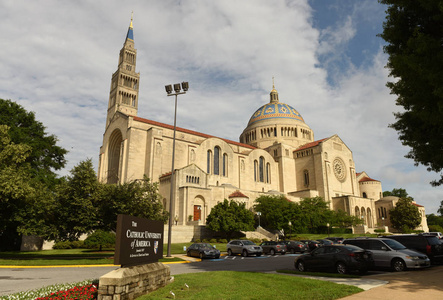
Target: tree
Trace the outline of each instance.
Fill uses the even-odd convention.
[[[169,213],[165,211],[161,201],[162,197],[158,191],[158,183],[153,183],[145,176],[143,180],[139,180],[128,182],[121,184],[115,184],[103,185],[98,206],[98,222],[97,227],[103,230],[110,231],[116,231],[117,214],[126,214],[138,217],[166,222],[169,217]]]
[[[264,227],[278,230],[283,229],[288,232],[293,229],[291,227],[298,228],[297,219],[297,205],[293,202],[287,199],[285,196],[281,195],[282,196],[261,196],[255,200],[257,204],[256,203],[254,207],[254,211],[261,212],[260,220],[260,224]],[[289,225],[290,220],[292,225],[290,227]]]
[[[310,233],[313,233],[321,231],[321,228],[326,228],[326,223],[332,223],[334,216],[334,212],[330,210],[327,202],[322,199],[324,198],[316,196],[318,197],[306,198],[302,199],[298,204],[300,208],[300,218],[303,225],[304,223]]]
[[[239,231],[249,231],[254,230],[254,214],[246,208],[245,203],[239,203],[233,200],[229,201],[226,198],[224,201],[219,203],[213,207],[211,211],[206,220],[207,228],[215,231],[224,232],[230,241],[232,234]]]
[[[87,237],[84,242],[85,246],[89,248],[99,248],[99,251],[102,251],[102,247],[113,248],[115,247],[116,238],[116,234],[112,232],[109,232],[98,229]]]
[[[70,171],[71,175],[66,177],[57,188],[56,194],[57,204],[58,205],[56,213],[58,222],[57,221],[58,233],[57,240],[68,240],[73,241],[78,239],[82,234],[85,234],[97,228],[98,218],[98,203],[100,183],[98,181],[90,158],[86,161],[82,161]]]
[[[443,156],[440,151],[443,147],[443,52],[441,41],[443,34],[443,1],[414,1],[380,0],[382,4],[388,4],[386,20],[383,25],[383,33],[379,35],[388,43],[383,49],[389,56],[387,66],[395,80],[386,84],[397,97],[396,104],[403,107],[404,111],[395,113],[396,122],[389,126],[397,131],[402,144],[411,148],[406,157],[414,160],[416,166],[421,164],[427,167],[427,171],[441,172],[443,168]],[[443,174],[440,174],[440,178],[431,182],[434,187],[443,184]]]
[[[392,224],[394,228],[398,230],[403,232],[407,231],[411,231],[418,226],[421,222],[421,216],[419,211],[417,207],[413,204],[411,199],[405,198],[400,198],[396,204],[395,208],[394,208],[389,211],[391,224]]]
[[[42,123],[36,120],[34,112],[27,112],[23,107],[12,101],[0,99],[0,124],[10,126],[9,135],[13,144],[24,144],[30,146],[30,152],[25,161],[30,164],[32,172],[32,176],[45,183],[54,186],[57,176],[54,171],[63,168],[66,162],[64,155],[68,152],[57,144],[58,138],[54,135],[48,135],[45,128]]]
[[[409,199],[413,200],[413,198],[409,196],[405,189],[400,188],[398,189],[395,188],[391,191],[384,191],[383,193],[383,197],[390,196],[395,196],[401,198],[411,198]]]
[[[33,235],[37,235],[43,237],[49,237],[52,233],[54,228],[49,218],[54,202],[52,197],[45,186],[31,176],[31,169],[30,164],[26,161],[31,152],[31,146],[23,144],[14,144],[9,137],[9,127],[5,125],[0,125],[0,250],[17,250],[20,246],[20,234]]]

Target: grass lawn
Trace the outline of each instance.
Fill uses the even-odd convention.
[[[221,271],[213,272],[195,273],[176,275],[174,282],[165,287],[144,296],[137,298],[138,300],[149,299],[248,299],[336,299],[341,298],[364,290],[357,287],[310,279],[300,277],[250,272]],[[171,293],[175,293],[175,298]]]

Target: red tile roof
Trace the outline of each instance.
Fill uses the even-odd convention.
[[[301,146],[295,150],[293,151],[298,151],[313,147],[317,146],[319,144],[327,139],[328,138],[324,138],[324,139],[319,140],[305,144]]]
[[[363,178],[359,180],[359,182],[374,181],[379,181],[368,177],[363,177]]]
[[[194,131],[178,127],[176,127],[176,131],[178,131],[182,132],[199,136],[205,138],[218,138],[230,144],[247,148],[252,149],[256,149],[256,147],[250,145],[237,142],[222,138],[217,137]],[[136,121],[142,122],[144,123],[153,125],[166,128],[173,130],[174,126],[163,123],[150,120],[135,116],[130,116]]]
[[[244,198],[248,198],[248,197],[239,191],[238,190],[232,193],[232,194],[227,197],[230,198],[237,198],[239,197]]]

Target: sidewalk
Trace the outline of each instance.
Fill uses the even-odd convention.
[[[422,299],[443,299],[443,266],[434,266],[428,269],[412,270],[406,272],[392,273],[387,273],[380,275],[366,276],[365,279],[387,281],[388,283],[384,285],[367,290],[363,292],[343,298],[341,300],[362,300],[366,299],[377,300],[386,300],[384,299],[395,300]]]

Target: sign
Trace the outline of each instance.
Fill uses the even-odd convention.
[[[117,217],[116,246],[115,250],[114,265],[130,266],[156,262],[163,257],[163,245],[164,223],[161,221],[157,221],[126,215],[119,214]]]

